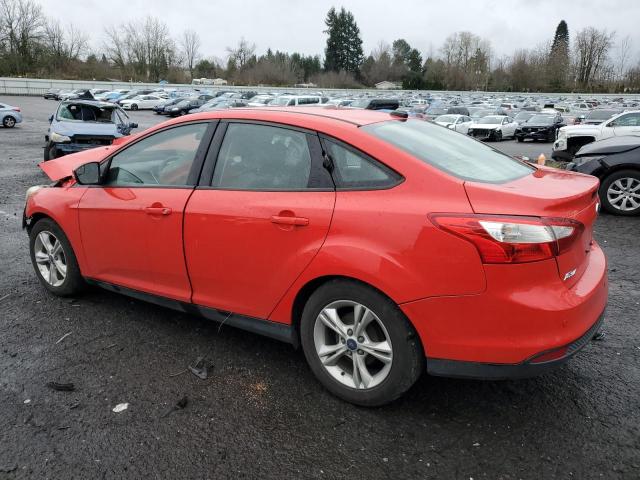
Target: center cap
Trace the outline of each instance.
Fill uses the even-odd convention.
[[[354,351],[357,349],[357,342],[353,338],[349,338],[346,342],[346,345],[349,350]]]

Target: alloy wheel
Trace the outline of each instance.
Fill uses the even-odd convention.
[[[348,300],[339,300],[326,305],[320,312],[315,321],[314,328],[314,343],[317,354],[324,368],[334,379],[347,386],[356,389],[370,389],[379,385],[387,378],[391,369],[393,358],[393,351],[390,336],[380,319],[371,309],[357,302]]]
[[[48,284],[54,287],[58,287],[64,283],[67,273],[67,266],[65,254],[62,244],[56,236],[49,231],[42,231],[37,235],[34,245],[34,254],[39,273]]]
[[[627,177],[623,178],[620,178],[613,182],[607,190],[607,198],[610,204],[615,208],[622,211],[631,211],[640,208],[640,180],[632,177]]]
[[[7,116],[4,120],[4,126],[10,128],[14,127],[16,122],[14,118],[10,116]]]

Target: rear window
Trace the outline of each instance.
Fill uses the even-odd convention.
[[[372,135],[385,141],[427,163],[460,179],[482,182],[497,183],[509,181],[526,176],[534,171],[533,167],[528,166],[477,141],[455,132],[427,122],[415,120],[389,121],[367,125],[360,128]]]

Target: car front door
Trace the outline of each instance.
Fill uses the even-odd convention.
[[[603,130],[607,132],[607,136],[640,135],[640,113],[628,113],[608,122]]]
[[[78,206],[80,232],[88,267],[85,277],[183,301],[190,301],[191,291],[184,258],[182,232],[184,208],[193,190],[215,124],[200,122],[171,127],[152,134],[124,148],[101,166],[103,179],[100,185],[88,187]]]
[[[328,232],[335,201],[335,192],[329,173],[322,165],[322,155],[318,137],[313,133],[275,124],[260,124],[230,121],[221,123],[208,154],[200,184],[189,200],[185,212],[184,235],[186,260],[193,291],[192,303],[258,318],[268,318],[280,299],[318,252]]]

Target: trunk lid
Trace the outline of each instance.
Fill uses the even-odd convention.
[[[493,184],[473,182],[465,182],[465,189],[474,213],[485,214],[518,215],[541,217],[557,217],[574,219],[584,224],[584,229],[572,244],[570,249],[556,258],[559,276],[569,288],[575,284],[584,272],[587,256],[592,244],[593,225],[597,217],[598,191],[599,181],[595,177],[544,167],[540,167],[532,174],[513,181],[501,184]]]

